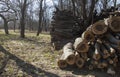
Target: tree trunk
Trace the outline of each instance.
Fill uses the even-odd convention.
[[[14,20],[14,31],[15,33],[16,25],[16,20]]]
[[[6,19],[1,13],[0,16],[4,21],[4,26],[5,34],[9,34],[8,28],[8,24]]]
[[[87,19],[86,8],[86,0],[82,0],[82,9],[83,19]]]
[[[114,0],[114,10],[115,12],[117,0]]]
[[[21,30],[20,33],[21,38],[25,38],[25,18],[26,8],[27,4],[26,6],[27,0],[24,0],[23,7],[21,9],[21,15],[22,15],[20,19]]]
[[[90,7],[90,11],[88,19],[88,21],[90,24],[93,20],[93,13],[95,5],[95,0],[92,0],[91,6]]]
[[[60,0],[60,7],[62,11],[63,9],[63,0]]]
[[[72,0],[73,12],[74,17],[75,15],[75,4],[74,0]]]
[[[38,37],[40,32],[41,34],[42,28],[41,30],[42,24],[42,10],[43,12],[42,8],[42,4],[43,0],[40,1],[40,5],[39,16],[39,24],[37,34]]]

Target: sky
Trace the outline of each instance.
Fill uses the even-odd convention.
[[[46,3],[49,5],[53,5],[52,0],[46,0]]]
[[[46,1],[47,5],[50,7],[54,6],[53,5],[53,4],[52,0],[47,0]],[[120,0],[117,0],[117,4],[120,4]],[[54,9],[51,9],[48,11],[52,13],[52,10]],[[36,8],[37,6],[35,3],[34,7]],[[114,4],[109,4],[112,5]],[[53,0],[54,1],[56,0]]]

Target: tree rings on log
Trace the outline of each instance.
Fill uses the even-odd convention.
[[[110,20],[109,25],[110,29],[114,32],[120,32],[120,16],[115,16],[111,18],[110,18],[109,22]]]
[[[99,35],[103,34],[107,32],[108,27],[109,26],[105,25],[104,20],[101,20],[93,24],[91,28],[93,33],[97,35]]]

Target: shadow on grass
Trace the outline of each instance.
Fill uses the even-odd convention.
[[[73,73],[71,74],[79,75],[83,75],[83,77],[85,76],[86,77],[86,75],[93,75],[96,77],[120,77],[120,71],[118,72],[117,70],[116,73],[117,71],[116,75],[113,75],[107,74],[106,70],[108,69],[103,70],[97,69],[90,70],[86,68],[79,69],[77,66],[69,66],[61,70],[70,71]],[[120,70],[119,68],[118,70]],[[87,77],[88,77],[89,76],[87,76]]]
[[[34,66],[34,65],[27,63],[23,60],[12,54],[8,51],[5,49],[0,45],[0,51],[9,56],[9,59],[11,59],[15,61],[19,68],[21,68],[23,72],[25,72],[33,77],[45,77],[43,76],[52,77],[60,77],[58,75],[45,71],[39,68]]]

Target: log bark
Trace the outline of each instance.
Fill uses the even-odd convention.
[[[97,66],[98,68],[102,69],[108,67],[108,64],[106,60],[103,60],[99,61],[99,62]]]
[[[108,51],[103,45],[103,44],[102,40],[99,39],[98,38],[96,43],[98,47],[98,50],[101,56],[105,59],[110,56],[109,52]]]
[[[96,41],[95,46],[95,51],[93,55],[93,59],[98,60],[102,57],[101,56],[99,52],[100,52],[100,47]]]
[[[115,50],[110,44],[106,43],[105,44],[105,45],[109,51],[111,55],[115,53],[116,51]]]
[[[120,46],[120,40],[116,39],[113,35],[109,33],[110,34],[107,34],[105,35],[108,40],[113,44],[115,44],[119,46]]]
[[[109,26],[105,25],[104,20],[101,20],[99,21],[94,24],[93,24],[91,28],[93,33],[97,35],[99,35],[103,34],[107,32],[108,27]]]
[[[66,50],[71,49],[69,50],[73,50],[73,44],[70,42],[68,43],[65,45],[64,45],[63,49],[63,53],[66,53]]]
[[[120,40],[120,34],[118,33],[116,33],[114,34],[116,39]]]
[[[116,36],[120,37],[120,33],[116,33]]]
[[[78,52],[75,52],[75,54],[76,60],[80,58],[80,56]]]
[[[73,65],[75,62],[75,56],[74,51],[72,45],[72,43],[67,43],[63,48],[63,53],[65,56],[66,61],[69,65]]]
[[[102,43],[101,46],[101,51],[104,53],[102,54],[103,56],[102,55],[103,59],[105,59],[109,57],[110,55],[108,51]]]
[[[112,59],[110,57],[105,60],[107,60],[109,64],[113,64],[114,63]]]
[[[119,50],[120,50],[120,46],[114,44],[110,44],[114,49]]]
[[[84,40],[80,37],[79,37],[75,39],[74,46],[75,51],[77,47],[77,46]]]

